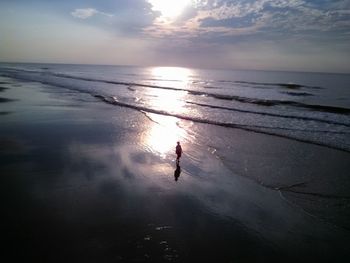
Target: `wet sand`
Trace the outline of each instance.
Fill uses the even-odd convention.
[[[349,221],[349,182],[350,154],[326,148],[255,133],[181,121],[179,127],[191,126],[192,134],[182,142],[184,152],[178,169],[175,164],[175,140],[173,149],[164,149],[165,143],[158,145],[155,131],[163,124],[156,123],[143,114],[128,108],[120,108],[100,103],[98,99],[69,91],[61,92],[37,83],[23,82],[19,85],[15,80],[3,79],[0,97],[5,99],[0,104],[0,120],[1,191],[3,206],[2,231],[7,253],[12,259],[41,262],[311,262],[338,262],[349,257],[350,232]],[[229,138],[226,149],[215,149],[215,141]],[[198,135],[213,134],[208,142]]]

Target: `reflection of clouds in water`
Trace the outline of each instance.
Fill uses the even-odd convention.
[[[292,207],[281,198],[278,191],[274,191],[263,187],[252,181],[235,175],[223,165],[221,161],[214,158],[211,154],[201,152],[202,166],[194,165],[191,160],[185,159],[181,165],[181,180],[174,182],[174,165],[156,155],[146,152],[137,146],[121,146],[117,147],[96,145],[74,144],[70,148],[72,163],[93,163],[103,168],[103,173],[89,179],[105,187],[106,182],[118,185],[117,191],[121,190],[127,195],[154,195],[154,193],[162,194],[162,199],[175,194],[180,197],[185,196],[196,202],[209,213],[219,218],[232,219],[238,222],[250,231],[257,232],[264,237],[277,242],[285,239],[288,231],[293,230],[292,240],[303,237],[305,231],[317,238],[322,235],[323,231],[315,232],[308,230],[309,224],[314,224],[311,218]]]
[[[158,156],[147,152],[143,152],[138,149],[137,146],[121,146],[115,147],[103,145],[91,145],[74,143],[69,148],[70,156],[73,164],[78,165],[79,170],[90,172],[91,164],[95,164],[94,166],[104,167],[103,169],[103,173],[96,175],[94,179],[98,180],[102,178],[105,180],[111,179],[116,180],[125,186],[131,183],[140,190],[150,185],[150,184],[160,186],[166,184],[166,181],[170,181],[167,175],[172,173],[172,167]]]

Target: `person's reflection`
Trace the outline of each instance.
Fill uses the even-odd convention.
[[[175,181],[178,181],[179,175],[180,177],[181,169],[181,168],[179,164],[176,165],[176,170],[174,171],[174,175]]]

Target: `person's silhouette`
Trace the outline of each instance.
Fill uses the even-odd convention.
[[[181,169],[181,168],[179,164],[176,165],[176,170],[174,171],[174,175],[175,181],[178,181],[179,175],[180,177]]]
[[[182,154],[182,148],[179,141],[177,143],[175,154],[176,152],[177,156],[176,163],[179,164],[180,158]]]

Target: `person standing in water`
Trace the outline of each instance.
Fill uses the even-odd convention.
[[[180,158],[182,154],[182,148],[179,141],[177,143],[175,154],[176,152],[177,156],[176,163],[178,164],[180,160]]]

